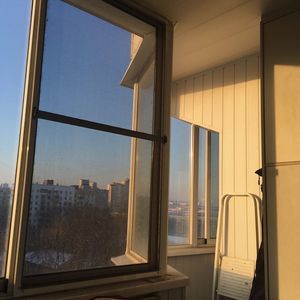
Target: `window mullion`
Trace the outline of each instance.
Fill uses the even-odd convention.
[[[130,182],[129,192],[128,207],[128,217],[127,230],[127,234],[126,253],[130,252],[132,248],[132,238],[133,230],[134,219],[133,221],[134,215],[134,199],[135,177],[135,166],[136,148],[137,142],[135,138],[133,138],[131,142],[131,156],[130,173],[130,177],[132,180]],[[138,99],[138,85],[139,84],[135,83],[133,99],[132,125],[132,129],[135,130],[137,129],[137,125]]]
[[[163,140],[158,136],[151,134],[134,130],[127,129],[119,127],[109,125],[101,123],[98,123],[86,120],[58,114],[40,110],[36,111],[36,107],[33,112],[34,117],[45,120],[66,124],[86,128],[116,134],[118,134],[130,137],[134,137],[143,139],[153,141],[157,140],[162,142]]]
[[[205,239],[208,241],[210,238],[210,134],[207,130],[206,135],[206,140],[205,144],[206,150],[205,149],[206,154],[205,165]]]
[[[190,201],[191,205],[190,214],[190,244],[195,247],[197,246],[198,229],[197,222],[198,197],[198,173],[199,155],[198,157],[199,149],[199,128],[193,125],[191,128],[191,180],[191,191],[190,196],[191,194]]]

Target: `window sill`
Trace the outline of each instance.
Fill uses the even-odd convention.
[[[197,255],[214,254],[215,252],[215,245],[201,245],[203,246],[195,247],[169,247],[168,250],[168,257],[184,256],[193,255]]]
[[[140,258],[139,259],[135,256],[127,253],[126,254],[116,257],[111,258],[112,263],[117,266],[128,265],[142,263],[146,263],[148,262],[144,259]]]
[[[61,300],[86,300],[95,299],[98,297],[106,297],[111,298],[115,297],[120,298],[128,298],[142,296],[174,289],[181,288],[185,288],[189,283],[189,278],[185,275],[179,272],[168,265],[166,274],[162,276],[157,276],[141,279],[137,279],[120,283],[109,284],[101,286],[90,288],[79,289],[54,293],[48,293],[46,294],[33,296],[9,297],[4,299],[21,299],[44,300],[54,299]]]

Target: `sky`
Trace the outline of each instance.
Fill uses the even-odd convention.
[[[44,45],[40,98],[40,109],[43,110],[130,129],[132,122],[132,90],[119,85],[130,60],[130,33],[65,3],[57,0],[49,0]],[[38,125],[34,166],[33,182],[40,182],[46,179],[52,179],[59,184],[78,184],[79,179],[89,179],[98,183],[99,187],[104,187],[109,183],[126,179],[130,174],[130,162],[131,138],[67,125],[39,119]],[[25,71],[28,31],[31,6],[29,0],[0,0],[0,32],[2,40],[0,62],[0,97],[1,105],[0,116],[1,132],[0,155],[0,182],[13,184],[16,160]],[[190,154],[190,125],[174,120],[172,121],[170,198],[187,199],[189,186]],[[141,159],[148,164],[144,166],[144,176],[151,172],[151,160],[144,157],[151,153],[152,142],[144,142]]]
[[[130,32],[115,26],[63,2],[56,0],[49,0],[44,43],[40,98],[40,109],[51,112],[130,129],[132,125],[132,105],[133,93],[132,89],[121,87],[120,82],[130,62]],[[111,182],[123,180],[129,177],[130,167],[130,138],[118,135],[85,129],[43,120],[38,120],[38,126],[33,180],[39,182],[45,179],[53,179],[60,184],[77,184],[81,178],[89,179],[103,186]],[[13,183],[15,170],[23,90],[30,11],[30,0],[0,0],[0,38],[6,42],[1,45],[0,86],[1,109],[0,114],[1,133],[0,154],[0,183]]]
[[[40,109],[57,113],[131,129],[132,109],[132,89],[121,87],[120,82],[130,62],[130,32],[124,30],[74,7],[61,1],[51,0],[48,5],[42,76],[42,83],[40,101]]]
[[[0,183],[7,183],[12,184],[14,180],[19,133],[21,112],[26,59],[28,39],[29,20],[31,11],[30,0],[1,0],[0,5],[0,95]]]
[[[50,0],[48,5],[46,29],[45,35],[40,97],[40,109],[50,112],[130,129],[132,125],[132,112],[133,90],[120,85],[121,80],[130,62],[130,33],[63,2],[55,0]],[[88,179],[97,182],[99,186],[104,187],[111,182],[124,180],[129,177],[130,169],[130,138],[126,137],[43,120],[39,120],[33,178],[34,182],[40,182],[45,179],[53,179],[56,183],[65,185],[78,184],[80,179]]]

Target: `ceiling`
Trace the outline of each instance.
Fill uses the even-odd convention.
[[[297,0],[138,0],[138,4],[143,6],[157,13],[171,21],[174,25],[173,73],[174,80],[185,77],[215,66],[221,65],[230,61],[259,51],[260,47],[260,23],[261,15],[272,11]]]

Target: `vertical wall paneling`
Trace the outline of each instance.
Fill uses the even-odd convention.
[[[193,115],[194,97],[194,82],[193,78],[188,78],[190,79],[185,80],[185,98],[184,103],[185,119],[190,122],[193,122]]]
[[[223,156],[222,160],[223,170],[223,174],[221,175],[221,179],[223,182],[223,194],[227,193],[231,193],[235,191],[235,176],[234,172],[235,166],[235,157],[234,153],[235,147],[235,136],[234,101],[234,65],[229,65],[224,68],[224,73],[223,116]],[[224,246],[228,255],[235,256],[235,217],[227,218],[228,222],[224,227],[229,229],[226,233],[226,242]],[[234,216],[235,212],[234,208],[235,198],[229,203],[229,209],[227,213],[228,216]],[[231,234],[227,235],[229,231]]]
[[[206,72],[203,76],[203,124],[211,128],[212,126],[212,98],[212,71],[208,71],[210,72]]]
[[[219,132],[220,146],[220,196],[227,193],[237,192],[247,192],[260,195],[260,189],[257,183],[258,177],[254,172],[261,167],[261,141],[259,71],[259,55],[253,55],[239,60],[176,82],[176,89],[173,95],[173,116],[211,130]],[[229,233],[223,246],[226,255],[256,260],[255,237],[254,208],[251,200],[244,201],[238,198],[231,201],[227,214],[229,220],[226,225]],[[191,277],[191,283],[187,293],[187,300],[210,299],[211,295],[204,297],[199,292],[200,282],[206,279],[204,274],[213,272],[213,264],[212,260],[201,259],[202,255],[189,256],[172,258],[172,265],[179,270]],[[199,261],[195,262],[196,257]]]
[[[176,92],[176,83],[174,83],[172,84],[171,93],[171,99],[172,99],[171,103],[171,107],[170,112],[171,110],[171,115],[174,116],[176,115],[177,108],[176,107],[177,103]]]
[[[176,101],[177,103],[176,108],[177,106],[176,114],[178,118],[185,119],[185,93],[184,95],[185,89],[185,81],[181,81],[176,84]]]
[[[222,115],[223,105],[222,101],[223,97],[223,68],[219,68],[221,69],[214,70],[213,73],[213,77],[212,81],[213,85],[212,92],[212,120],[213,128],[220,129],[222,128]]]
[[[260,101],[259,96],[260,92],[259,88],[260,84],[257,79],[259,76],[259,56],[253,56],[246,59],[246,102],[247,106],[246,113],[246,125],[247,131],[246,135],[247,141],[246,140],[247,150],[247,189],[250,191],[257,191],[256,194],[260,195],[258,183],[258,176],[254,173],[260,165],[261,157],[261,153],[256,149],[260,149],[261,133],[260,126],[261,122],[260,113]],[[248,230],[249,240],[252,241],[255,239],[255,223],[253,218],[248,218]],[[248,254],[250,259],[255,259],[257,250],[254,243],[248,243]],[[248,200],[248,215],[251,216],[254,212],[254,206],[252,202]]]
[[[245,77],[246,69],[246,63],[244,59],[235,64],[234,102],[235,136],[234,138],[235,142],[235,147],[234,151],[235,157],[234,172],[235,176],[235,191],[239,193],[244,193],[247,189],[247,177],[246,136],[246,75]],[[248,229],[247,225],[248,221],[247,198],[237,198],[235,201],[235,218],[236,222],[235,231],[235,242],[236,256],[245,259],[248,257]]]
[[[194,123],[198,125],[202,124],[203,122],[202,123],[203,117],[202,119],[203,111],[203,77],[202,75],[194,78],[194,104],[193,115]]]

